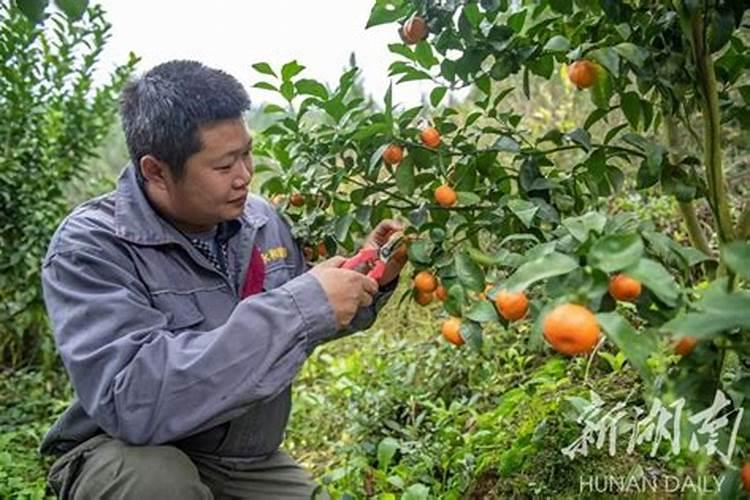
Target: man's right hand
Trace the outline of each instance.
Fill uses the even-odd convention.
[[[362,273],[337,267],[336,264],[341,265],[346,259],[340,258],[340,262],[326,262],[314,267],[309,271],[320,283],[334,312],[339,330],[349,325],[360,307],[366,307],[372,304],[374,295],[378,290],[378,285],[376,281]],[[330,261],[338,258],[334,257]]]

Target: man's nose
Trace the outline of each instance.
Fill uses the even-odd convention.
[[[237,166],[239,169],[238,179],[240,183],[245,184],[249,183],[252,178],[253,174],[253,165],[252,160],[250,156],[246,157],[240,157],[238,160],[239,165]]]

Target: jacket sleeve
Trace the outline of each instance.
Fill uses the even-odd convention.
[[[248,405],[273,397],[288,386],[315,345],[335,335],[335,317],[318,281],[309,273],[302,274],[274,290],[249,297],[238,304],[226,323],[210,331],[180,331],[178,335],[167,329],[167,317],[150,303],[148,292],[127,259],[113,258],[112,252],[88,247],[48,256],[42,274],[44,295],[59,351],[83,408],[106,433],[134,444],[157,444],[176,440],[205,427],[209,421],[228,420],[246,410]]]

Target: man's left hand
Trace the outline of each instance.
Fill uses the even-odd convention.
[[[406,226],[403,222],[387,219],[380,222],[374,230],[369,234],[364,243],[363,247],[378,248],[388,242],[389,238],[395,232],[404,230]],[[408,259],[406,251],[397,251],[387,263],[385,272],[379,282],[381,286],[389,283],[398,276]]]

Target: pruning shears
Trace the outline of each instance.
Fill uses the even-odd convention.
[[[345,269],[349,269],[359,271],[376,280],[380,280],[385,272],[387,263],[406,240],[406,236],[402,232],[398,231],[392,234],[387,242],[378,248],[367,247],[360,249],[358,253],[344,262],[341,267]]]

